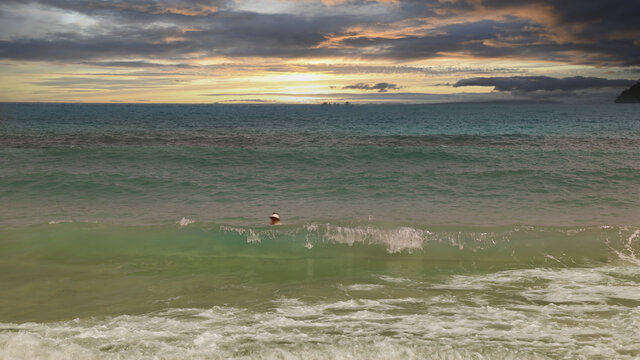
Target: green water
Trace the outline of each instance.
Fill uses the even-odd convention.
[[[62,320],[75,317],[116,315],[124,313],[143,313],[165,309],[168,300],[172,306],[188,308],[241,303],[260,307],[262,302],[283,297],[345,299],[344,291],[335,284],[369,283],[378,276],[386,275],[419,281],[441,281],[455,274],[476,274],[487,276],[494,272],[515,269],[583,267],[600,266],[620,262],[625,254],[633,258],[639,250],[633,236],[637,237],[638,229],[618,228],[565,228],[520,226],[491,228],[453,228],[441,227],[415,228],[387,223],[348,224],[313,224],[290,226],[249,228],[202,224],[151,226],[119,226],[85,223],[61,223],[21,227],[5,227],[2,232],[4,240],[0,246],[4,294],[2,298],[0,317],[12,321],[28,320],[33,321]],[[386,295],[389,290],[385,286],[383,292],[371,291],[372,296]]]

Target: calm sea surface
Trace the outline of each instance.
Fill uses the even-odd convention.
[[[302,106],[67,104],[0,104],[0,359],[63,358],[102,359],[264,358],[440,359],[635,359],[640,357],[640,107],[632,105],[398,105]],[[267,218],[274,211],[280,212],[284,225],[269,226]]]

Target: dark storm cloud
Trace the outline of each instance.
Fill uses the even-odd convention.
[[[224,8],[231,1],[227,0],[129,0],[125,1],[115,0],[76,0],[72,1],[66,0],[33,0],[29,1],[19,0],[2,0],[6,4],[15,4],[34,3],[53,8],[73,11],[84,14],[93,15],[99,15],[111,12],[123,16],[135,13],[141,14],[164,15],[205,16],[219,9]]]
[[[481,0],[480,4],[485,7],[491,9],[512,9],[516,7],[542,8],[543,6],[552,9],[551,14],[554,16],[556,25],[571,25],[578,24],[586,26],[582,29],[574,29],[579,34],[593,34],[593,30],[600,30],[609,31],[614,30],[618,31],[627,29],[637,31],[640,20],[640,2],[633,0],[600,0],[578,1],[536,0]]]
[[[309,18],[287,14],[261,14],[245,12],[225,12],[211,16],[211,23],[195,31],[185,34],[188,39],[200,45],[201,49],[216,55],[237,56],[305,57],[322,55],[331,53],[326,49],[316,48],[319,44],[327,39],[327,33],[339,32],[345,20],[340,16],[317,17]]]
[[[587,58],[582,58],[573,54],[572,62],[601,65],[608,65],[615,64],[628,66],[640,64],[640,1],[634,0],[599,0],[579,1],[533,0],[466,0],[489,11],[502,10],[512,12],[519,8],[532,13],[539,12],[539,17],[531,16],[532,19],[536,19],[543,28],[541,33],[546,39],[545,46],[540,46],[537,50],[538,54],[552,53],[559,54],[572,51],[592,55]]]
[[[0,41],[0,58],[19,60],[42,60],[49,61],[82,59],[86,60],[130,57],[161,58],[174,59],[205,55],[252,56],[302,56],[320,52],[313,50],[313,46],[325,38],[320,34],[312,32],[293,33],[286,27],[278,27],[259,33],[255,24],[242,28],[240,23],[231,26],[192,32],[182,33],[176,29],[172,32],[166,29],[147,29],[139,31],[132,31],[129,35],[124,31],[87,38],[68,34],[56,34],[49,39],[25,39]],[[163,40],[167,36],[177,36],[180,40],[167,42]]]
[[[484,58],[497,58],[510,57],[569,62],[604,66],[611,65],[634,66],[640,65],[640,43],[634,39],[601,40],[597,42],[568,42],[558,43],[549,41],[547,30],[538,26],[527,20],[520,19],[508,22],[484,20],[476,22],[456,24],[437,28],[433,33],[422,36],[415,35],[396,38],[378,38],[362,37],[346,39],[343,44],[350,47],[360,48],[364,57],[383,57],[404,60],[428,59],[438,57],[446,53],[455,53]]]
[[[320,48],[319,44],[327,39],[328,34],[338,33],[347,21],[344,16],[320,16],[308,18],[289,14],[262,14],[247,12],[218,12],[206,17],[206,20],[169,24],[150,23],[143,26],[139,24],[125,24],[107,32],[90,36],[73,33],[53,33],[44,38],[13,39],[0,41],[0,58],[16,60],[36,60],[53,61],[70,59],[89,61],[93,60],[141,57],[152,59],[174,59],[217,55],[232,56],[301,57],[326,56],[340,54],[345,55],[352,52],[348,50]]]
[[[141,41],[125,41],[109,37],[96,37],[91,39],[57,39],[53,40],[37,39],[27,39],[15,41],[0,41],[0,58],[15,60],[50,61],[109,58],[132,57],[176,57],[196,49],[194,44],[185,42],[173,43],[157,43]]]
[[[507,35],[511,36],[520,35],[530,38],[527,43],[533,43],[539,39],[538,34],[523,31],[525,26],[519,22],[501,23],[496,21],[482,20],[483,21],[450,25],[437,28],[434,35],[428,34],[424,36],[409,36],[398,38],[378,38],[361,37],[344,40],[344,45],[373,49],[369,56],[383,56],[400,59],[415,59],[436,57],[446,52],[455,52],[486,57],[499,57],[518,52],[513,46],[494,47],[486,45],[483,41],[492,40],[497,40]]]
[[[345,40],[345,44],[365,49],[364,56],[380,56],[398,59],[416,59],[437,57],[444,53],[458,53],[487,58],[512,57],[560,61],[593,65],[608,66],[612,65],[633,66],[640,65],[640,0],[613,0],[569,1],[541,0],[458,0],[437,2],[400,1],[407,8],[412,7],[416,12],[420,2],[424,8],[437,9],[442,19],[450,15],[466,16],[469,22],[435,28],[432,32],[419,35],[389,38],[379,38],[363,37]],[[493,14],[497,9],[512,16],[505,16],[503,20],[481,20],[485,16]]]
[[[612,80],[594,77],[584,77],[580,76],[563,78],[555,78],[543,76],[531,76],[529,77],[491,77],[466,79],[460,80],[452,86],[454,87],[475,86],[493,86],[494,90],[503,92],[507,91],[518,92],[557,91],[571,92],[576,90],[595,89],[607,87],[626,87],[636,82],[633,80]]]
[[[386,92],[389,90],[396,90],[402,88],[395,84],[391,84],[389,83],[384,82],[380,83],[376,83],[375,85],[370,85],[362,83],[360,83],[352,85],[345,86],[341,89],[347,89],[368,90],[376,90],[379,92]]]
[[[224,0],[136,0],[125,1],[107,0],[39,0],[26,3],[20,0],[4,0],[0,6],[0,16],[7,18],[13,16],[12,7],[34,4],[86,15],[99,23],[87,30],[63,34],[54,32],[39,36],[0,36],[0,58],[14,60],[67,61],[120,61],[125,58],[144,58],[150,63],[158,59],[175,59],[212,56],[245,57],[309,58],[314,57],[374,58],[401,60],[429,59],[452,53],[485,58],[510,58],[558,61],[604,66],[640,66],[640,0],[553,1],[549,0],[481,0],[428,1],[402,0],[387,6],[386,11],[375,15],[353,11],[357,7],[369,7],[372,1],[352,0],[330,7],[322,7],[320,3],[294,2],[297,12],[284,14],[260,13],[234,9],[235,2]],[[393,27],[401,20],[404,27],[432,24],[436,16],[444,24],[420,31],[395,32],[394,36],[370,35],[364,30],[357,34],[354,29],[371,27],[382,29]],[[336,46],[323,46],[324,42],[338,36],[347,36]],[[469,22],[446,25],[447,17],[468,18]],[[502,17],[485,18],[499,10]]]

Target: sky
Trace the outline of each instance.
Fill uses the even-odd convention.
[[[325,102],[378,103],[507,102],[609,103],[640,78],[640,0],[631,0],[178,0],[0,0],[0,102],[244,103],[321,103]]]

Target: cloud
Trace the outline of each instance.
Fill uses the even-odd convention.
[[[576,34],[594,34],[594,30],[633,30],[638,31],[638,25],[640,10],[640,2],[633,0],[600,0],[578,1],[534,0],[480,0],[475,3],[481,7],[491,10],[497,10],[504,9],[513,11],[519,8],[527,9],[533,13],[537,11],[548,17],[555,26],[561,26],[582,25],[571,30]]]
[[[458,102],[472,99],[481,100],[490,100],[485,94],[440,94],[404,92],[392,92],[356,93],[292,93],[268,92],[266,93],[206,93],[200,94],[200,96],[217,98],[222,97],[249,96],[262,98],[277,97],[289,97],[304,98],[321,103],[323,101],[351,101],[374,102],[414,103],[427,103]],[[504,95],[505,99],[511,96]],[[465,96],[470,95],[470,97]]]
[[[0,40],[0,58],[15,60],[42,61],[107,61],[111,60],[118,61],[129,58],[143,59],[151,61],[157,59],[168,60],[198,58],[213,56],[244,57],[270,57],[291,58],[339,55],[347,55],[350,51],[323,48],[318,45],[327,40],[327,33],[335,33],[340,31],[345,20],[341,17],[328,17],[320,16],[308,18],[286,14],[262,14],[246,12],[224,12],[220,11],[201,21],[178,20],[166,22],[161,18],[146,22],[135,19],[113,19],[123,23],[117,28],[105,27],[105,31],[94,34],[100,29],[91,29],[89,35],[76,32],[66,33],[51,33],[44,37],[28,38],[15,38]]]
[[[369,103],[402,103],[406,104],[449,103],[499,103],[503,102],[507,103],[516,102],[522,103],[543,102],[547,103],[552,102],[557,102],[556,99],[544,99],[540,100],[527,98],[507,93],[492,94],[466,93],[445,94],[410,92],[368,92],[352,93],[348,92],[342,93],[294,93],[266,92],[264,93],[203,93],[199,96],[216,98],[223,97],[248,96],[261,98],[284,97],[306,98],[311,102],[321,103],[326,101],[331,102],[335,101],[339,102],[350,101]],[[229,100],[224,100],[224,102],[229,102]]]
[[[33,84],[48,87],[67,89],[104,90],[117,90],[134,89],[157,88],[179,85],[184,81],[164,78],[137,79],[117,78],[79,77],[81,76],[64,76],[62,77],[52,78],[37,82]]]
[[[89,62],[82,62],[82,64],[95,66],[99,67],[134,68],[182,68],[187,69],[195,67],[188,64],[181,63],[177,64],[166,64],[158,63],[143,61],[101,61],[93,62],[87,61]]]
[[[516,76],[514,77],[480,77],[460,80],[453,85],[454,87],[475,86],[493,86],[495,91],[503,92],[507,91],[529,93],[527,92],[546,91],[566,91],[570,92],[575,90],[596,89],[608,87],[623,87],[628,86],[636,82],[635,80],[615,80],[593,77],[584,77],[580,76],[563,78],[555,78],[544,76]]]
[[[407,0],[387,1],[365,0],[101,0],[2,0],[0,4],[0,62],[4,63],[2,72],[13,81],[9,86],[17,89],[20,83],[51,91],[90,91],[147,88],[176,88],[176,80],[182,80],[181,87],[200,91],[199,79],[213,83],[216,77],[230,79],[223,87],[233,88],[243,77],[304,72],[323,73],[313,85],[341,84],[331,78],[350,74],[343,98],[378,101],[434,101],[435,94],[402,94],[398,83],[416,89],[433,89],[431,84],[454,84],[456,94],[438,101],[485,101],[460,92],[464,86],[491,86],[483,96],[504,101],[562,97],[568,99],[608,99],[612,89],[630,85],[628,80],[610,80],[602,77],[636,77],[640,65],[640,2],[636,0],[435,0],[429,1]],[[242,82],[243,89],[292,91],[285,82],[275,83],[279,77],[264,76],[254,83]],[[572,77],[576,70],[582,75],[599,77]],[[555,77],[523,76],[541,74]]]
[[[131,59],[148,62],[216,56],[294,58],[389,59],[403,61],[423,60],[454,55],[467,57],[531,59],[603,66],[640,66],[640,2],[634,0],[553,1],[549,0],[476,0],[430,1],[398,0],[382,5],[374,1],[358,0],[333,1],[329,9],[320,2],[290,1],[277,13],[262,12],[258,3],[248,7],[249,2],[222,0],[136,0],[126,1],[106,0],[98,1],[35,0],[31,1],[5,0],[0,5],[0,59],[35,61],[120,61]],[[36,7],[40,9],[23,16],[26,10]]]
[[[555,46],[557,50],[551,49],[554,54],[561,54],[563,50],[569,53],[574,63],[609,65],[614,62],[622,66],[640,65],[640,26],[640,2],[633,0],[599,0],[577,1],[535,0],[466,0],[475,4],[475,11],[481,9],[485,12],[500,12],[506,16],[515,15],[521,20],[528,19],[537,25],[544,46]]]
[[[379,92],[388,92],[388,90],[396,90],[402,88],[397,85],[384,82],[380,83],[376,83],[375,85],[370,85],[362,83],[360,83],[343,87],[343,89],[347,89],[368,90],[376,90]]]
[[[85,14],[97,14],[116,13],[121,15],[129,13],[134,13],[158,15],[206,16],[216,12],[221,8],[226,7],[230,0],[130,0],[126,1],[114,0],[102,0],[98,1],[90,0],[76,0],[72,1],[64,0],[33,0],[29,2],[53,8],[57,8]],[[21,4],[26,2],[23,0],[2,0],[6,4]]]
[[[310,64],[306,65],[295,65],[294,69],[300,71],[324,72],[335,74],[413,74],[436,75],[459,74],[459,73],[480,74],[513,73],[520,73],[527,72],[527,69],[500,67],[476,67],[449,65],[450,66],[378,66],[356,65],[330,64]]]

